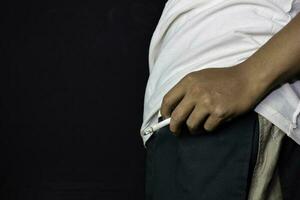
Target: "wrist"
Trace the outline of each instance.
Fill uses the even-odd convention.
[[[270,70],[269,72],[267,68],[265,69],[261,69],[263,68],[246,61],[245,62],[238,64],[236,67],[239,72],[240,76],[241,74],[241,79],[246,85],[249,97],[252,101],[254,105],[255,104],[262,100],[263,97],[273,88],[277,78],[276,77],[275,73]]]

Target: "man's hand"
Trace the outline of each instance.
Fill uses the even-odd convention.
[[[282,29],[269,40],[257,51],[242,63],[232,67],[220,68],[211,68],[193,72],[187,75],[181,80],[164,96],[161,108],[161,113],[164,118],[171,117],[170,128],[172,132],[179,133],[182,124],[186,123],[191,133],[195,132],[199,128],[203,126],[206,131],[212,131],[223,122],[228,121],[252,108],[256,104],[271,90],[293,78],[299,79],[300,69],[300,13],[295,17]]]
[[[249,110],[257,101],[259,97],[259,94],[256,95],[254,91],[254,84],[249,81],[249,74],[238,65],[237,66],[222,68],[210,68],[192,72],[188,74],[177,83],[164,97],[162,102],[161,111],[163,118],[171,117],[170,126],[170,130],[177,135],[180,133],[182,124],[185,123],[191,133],[196,133],[203,125],[205,130],[209,132],[212,131],[223,122],[229,121],[235,117]]]

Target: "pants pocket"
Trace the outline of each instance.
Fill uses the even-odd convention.
[[[214,200],[219,198],[234,200],[246,199],[247,191],[247,184],[252,150],[254,129],[256,113],[250,112],[224,125],[217,130],[213,132],[201,135],[191,135],[188,133],[179,139],[177,170],[176,179],[178,190],[186,199],[210,199]]]

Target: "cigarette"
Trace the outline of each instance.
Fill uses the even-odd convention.
[[[172,118],[168,118],[164,120],[149,127],[144,130],[144,135],[147,135],[152,133],[165,126],[170,124],[170,119]]]

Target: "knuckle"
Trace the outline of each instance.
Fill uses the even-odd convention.
[[[212,100],[211,100],[210,96],[205,93],[203,93],[202,96],[202,101],[204,105],[209,106],[212,104]]]
[[[183,79],[186,81],[193,81],[194,79],[194,72],[189,72],[191,73],[186,74]]]
[[[180,121],[180,117],[181,119],[179,112],[175,111],[173,113],[172,111],[171,118],[172,120],[176,122]]]
[[[202,93],[202,88],[200,86],[195,84],[195,85],[192,86],[190,90],[190,93],[193,95],[197,95]]]
[[[170,101],[170,98],[168,94],[167,94],[165,95],[164,96],[162,102],[162,103],[164,106],[168,106]]]
[[[218,118],[224,118],[227,116],[227,112],[226,109],[222,108],[224,107],[219,106],[217,107],[215,107],[214,111],[214,115]]]
[[[163,115],[170,114],[167,112],[169,112],[171,105],[170,98],[168,96],[164,96],[162,102],[161,108],[161,112]]]
[[[170,127],[169,125],[171,132],[175,132],[179,129],[178,128],[179,123],[175,120],[172,118],[170,122]]]
[[[163,100],[160,111],[162,116],[165,117],[167,117],[169,114],[169,108],[168,101],[164,100]]]

